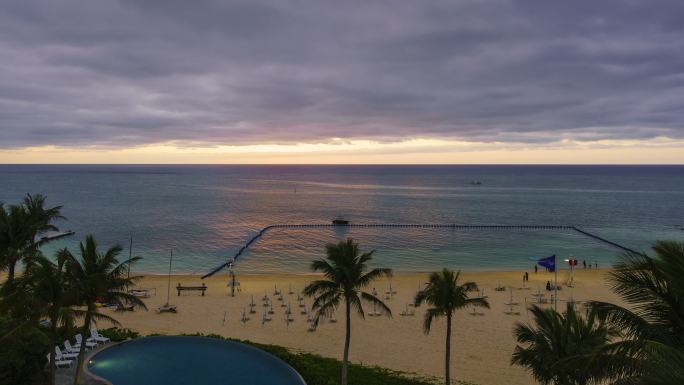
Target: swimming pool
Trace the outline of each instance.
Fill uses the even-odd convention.
[[[162,384],[167,385],[231,385],[235,384],[272,385],[305,385],[304,381],[295,370],[278,358],[264,351],[241,343],[204,337],[184,336],[157,336],[141,338],[116,345],[95,354],[89,361],[88,368],[90,372],[116,385]]]

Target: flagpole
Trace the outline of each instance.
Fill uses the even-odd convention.
[[[555,275],[554,294],[554,310],[557,311],[558,293],[557,274],[558,267],[557,262],[557,258],[555,254],[554,256],[554,271]]]

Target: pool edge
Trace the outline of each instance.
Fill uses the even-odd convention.
[[[105,345],[100,349],[96,349],[90,352],[86,355],[84,360],[82,364],[82,368],[84,373],[95,380],[108,385],[114,385],[112,382],[91,372],[88,368],[88,365],[92,357],[93,357],[101,352],[119,344],[127,342],[128,341],[123,341],[119,342],[113,342]]]
[[[164,335],[162,336],[144,336],[139,339],[153,337],[170,337],[174,336],[191,337],[198,337],[208,339],[212,339],[230,343],[236,343],[241,344],[270,356],[283,363],[301,380],[302,385],[309,385],[298,371],[287,362],[273,354],[267,351],[241,341],[231,340],[222,340],[206,336],[194,336],[172,335],[168,336]],[[83,371],[90,377],[107,385],[114,385],[112,382],[91,372],[88,368],[91,358],[104,351],[115,346],[136,340],[137,338],[118,342],[114,342],[107,344],[100,349],[95,349],[87,354],[83,362]]]

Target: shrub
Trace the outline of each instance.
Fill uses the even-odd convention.
[[[27,325],[16,330],[9,336],[2,340],[2,348],[0,348],[0,384],[25,385],[41,385],[46,383],[48,378],[46,356],[49,351],[49,338],[35,325]],[[5,319],[0,319],[0,336],[4,336],[14,329],[15,324]]]
[[[316,354],[291,352],[286,348],[280,346],[256,343],[249,341],[243,341],[224,337],[220,335],[212,334],[205,335],[197,333],[190,336],[203,336],[225,340],[229,340],[248,344],[268,352],[279,358],[294,368],[304,379],[308,385],[339,385],[341,369],[341,361],[333,358],[324,357]],[[427,377],[417,377],[401,372],[375,366],[367,366],[359,364],[350,363],[348,375],[349,384],[360,385],[431,385],[438,383],[436,379]]]
[[[139,333],[129,329],[125,328],[112,327],[112,328],[103,329],[99,329],[98,333],[105,337],[109,338],[113,342],[119,342],[124,341],[128,339],[134,339],[139,337]]]

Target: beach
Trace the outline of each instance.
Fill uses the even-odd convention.
[[[119,312],[106,308],[101,311],[118,319],[123,326],[144,334],[214,333],[228,337],[284,346],[294,350],[317,353],[328,357],[341,358],[344,338],[344,320],[342,311],[337,315],[338,323],[322,322],[314,333],[309,331],[306,316],[301,314],[296,295],[309,282],[320,277],[312,274],[288,275],[238,275],[241,291],[230,297],[227,273],[203,280],[195,275],[172,275],[171,280],[170,303],[177,306],[178,314],[156,314],[156,308],[166,302],[168,275],[146,275],[137,281],[136,287],[150,289],[154,296],[144,299],[149,311]],[[530,318],[525,305],[537,301],[538,290],[548,298],[553,292],[545,292],[546,281],[553,282],[554,274],[546,272],[530,273],[526,290],[522,288],[522,271],[502,272],[463,272],[462,281],[475,281],[488,299],[492,309],[477,310],[483,315],[472,315],[470,309],[460,311],[454,316],[451,368],[456,379],[483,385],[496,383],[533,384],[533,378],[521,368],[509,365],[515,342],[512,332],[516,322],[528,322]],[[376,282],[368,291],[374,288],[383,299],[391,284],[396,293],[386,302],[393,312],[392,318],[368,315],[373,306],[365,305],[365,320],[353,314],[350,361],[371,365],[376,365],[415,374],[442,377],[444,368],[445,319],[434,322],[429,336],[423,333],[423,316],[426,305],[416,308],[414,317],[399,315],[429,276],[423,273],[403,273]],[[571,297],[578,301],[605,300],[620,303],[605,281],[607,270],[585,270],[580,268],[574,272],[574,288],[564,287],[559,293],[559,311],[565,307],[565,300]],[[284,310],[273,294],[276,285],[282,291],[285,304],[290,304],[296,321],[286,324]],[[262,323],[264,291],[273,301],[273,321]],[[206,284],[208,288],[204,297],[197,291],[182,292],[178,297],[175,287],[178,283],[190,286]],[[520,303],[511,309],[520,315],[505,314],[511,307],[506,305],[511,295],[508,288],[512,288],[513,301]],[[562,269],[558,274],[558,284],[565,283],[570,273]],[[252,295],[256,304],[256,314],[248,314]],[[240,321],[243,309],[251,319],[244,323]],[[507,287],[506,291],[494,291],[498,285]],[[306,307],[310,308],[313,299],[305,298]],[[288,295],[290,284],[295,294]],[[111,326],[101,322],[99,328]]]

